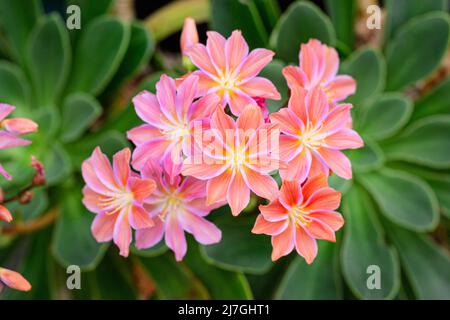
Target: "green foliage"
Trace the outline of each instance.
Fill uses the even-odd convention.
[[[14,204],[8,207],[19,221],[27,222],[43,216],[52,208],[60,212],[54,225],[25,236],[0,234],[0,265],[10,266],[24,274],[34,285],[30,293],[6,290],[0,298],[41,299],[68,297],[83,299],[142,299],[142,282],[135,279],[138,273],[152,289],[147,298],[170,299],[269,299],[394,299],[404,297],[427,299],[450,299],[450,254],[435,239],[448,244],[450,209],[450,114],[448,78],[418,97],[411,95],[415,88],[438,69],[446,53],[449,39],[449,20],[446,0],[385,0],[386,17],[382,48],[370,46],[356,47],[355,16],[356,0],[324,1],[324,12],[312,1],[295,1],[282,13],[276,0],[210,0],[210,27],[228,37],[235,28],[242,31],[251,48],[268,47],[276,52],[275,59],[261,72],[273,82],[282,95],[281,101],[268,101],[268,109],[273,112],[286,105],[289,92],[281,71],[288,64],[298,65],[299,46],[313,37],[337,48],[341,58],[340,74],[349,74],[357,80],[357,92],[346,101],[353,104],[353,126],[363,136],[365,148],[346,152],[352,162],[354,179],[349,182],[332,175],[329,184],[344,193],[340,209],[347,221],[334,243],[319,241],[319,253],[313,264],[309,265],[294,253],[273,264],[269,237],[250,234],[256,215],[255,205],[238,218],[232,217],[226,206],[217,210],[210,217],[223,232],[222,243],[208,246],[200,246],[188,236],[188,252],[183,262],[176,262],[163,241],[151,249],[141,250],[131,247],[131,257],[126,260],[119,257],[116,247],[99,244],[91,237],[90,226],[94,215],[86,210],[81,202],[82,181],[79,173],[81,164],[98,144],[108,156],[128,145],[123,132],[140,123],[129,101],[134,93],[144,89],[152,91],[161,73],[180,76],[181,60],[165,64],[164,56],[151,59],[156,47],[152,34],[139,22],[125,23],[109,13],[113,1],[66,0],[67,4],[79,4],[82,12],[82,29],[69,31],[64,25],[65,12],[44,12],[41,0],[3,0],[0,4],[0,101],[16,105],[15,115],[30,117],[40,124],[40,131],[31,137],[33,145],[1,154],[1,163],[16,177],[12,182],[1,181],[2,188],[11,193],[27,185],[32,173],[28,167],[30,153],[45,163],[48,183],[36,191],[32,202],[24,206]],[[67,292],[65,266],[75,264],[82,268],[83,290]],[[379,266],[382,273],[380,290],[371,290],[367,287],[368,269],[372,265]],[[145,77],[135,77],[148,64],[153,73]],[[123,88],[131,79],[134,86]]]

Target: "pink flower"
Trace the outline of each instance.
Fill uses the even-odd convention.
[[[17,290],[24,291],[28,291],[32,288],[30,284],[23,276],[18,273],[14,271],[3,268],[0,267],[0,292],[2,288],[2,284],[4,284],[9,287]]]
[[[269,173],[279,167],[277,150],[279,137],[279,129],[274,129],[274,125],[264,123],[260,108],[255,105],[249,105],[242,112],[236,122],[219,107],[211,117],[211,129],[205,133],[205,137],[212,137],[212,142],[196,139],[196,143],[201,145],[202,158],[198,159],[197,154],[187,157],[183,164],[182,175],[190,175],[202,180],[207,180],[207,205],[225,200],[229,203],[233,215],[238,215],[248,204],[251,190],[259,196],[272,200],[278,196],[278,185]]]
[[[300,183],[293,181],[284,181],[281,188],[279,198],[268,205],[260,205],[260,214],[257,218],[252,232],[258,234],[267,234],[272,236],[272,260],[274,261],[290,253],[294,248],[305,259],[308,264],[312,263],[317,254],[317,246],[316,239],[320,239],[335,242],[335,232],[342,227],[344,221],[341,215],[335,211],[339,206],[341,194],[327,185],[327,177],[323,175],[318,175],[307,180],[302,187]]]
[[[322,44],[317,39],[312,39],[306,44],[302,44],[299,55],[300,67],[288,66],[283,69],[283,73],[290,88],[301,87],[307,90],[310,90],[319,85],[326,94],[329,102],[337,102],[345,99],[350,95],[354,94],[356,89],[356,83],[354,79],[347,75],[336,75],[339,67],[339,57],[335,49]]]
[[[177,90],[174,79],[162,74],[160,81],[156,85],[156,95],[145,91],[136,96],[133,100],[137,114],[146,123],[127,132],[127,136],[137,147],[133,153],[133,159],[132,164],[135,169],[141,170],[148,160],[157,160],[161,162],[172,162],[179,165],[182,161],[183,149],[186,153],[190,147],[191,136],[195,121],[200,123],[209,117],[218,105],[219,99],[217,95],[211,94],[193,102],[198,92],[198,76],[190,76],[183,80]]]
[[[15,107],[4,103],[0,103],[0,122],[2,130],[0,130],[0,149],[5,149],[20,146],[28,145],[32,142],[18,137],[20,135],[31,133],[37,131],[38,127],[36,123],[31,120],[25,118],[21,118],[5,119],[8,115],[14,111]],[[0,164],[0,172],[3,176],[9,180],[12,178]]]
[[[181,50],[183,54],[184,55],[185,55],[187,50],[193,45],[199,42],[199,38],[197,30],[195,21],[194,19],[190,17],[186,17],[184,21],[184,23],[181,35],[180,44]]]
[[[82,165],[82,174],[86,184],[83,190],[83,203],[88,210],[96,214],[91,229],[93,235],[98,242],[107,242],[114,238],[114,243],[119,247],[121,255],[126,257],[129,253],[129,246],[131,242],[131,228],[138,230],[154,225],[151,216],[143,207],[143,200],[151,194],[156,186],[155,181],[141,178],[130,170],[129,163],[131,155],[127,147],[114,155],[112,168],[108,159],[97,146],[90,158],[84,161]]]
[[[0,206],[0,220],[2,220],[8,222],[8,223],[12,221],[13,219],[13,218],[10,212],[5,206],[1,205]]]
[[[287,168],[280,168],[280,176],[286,180],[296,180],[302,182],[310,175],[310,170],[316,174],[318,170],[328,175],[329,168],[342,178],[348,179],[352,178],[351,164],[349,159],[339,150],[359,148],[363,146],[363,142],[358,133],[347,127],[351,118],[350,111],[352,104],[340,104],[331,108],[324,93],[317,87],[308,92],[299,87],[292,89],[288,107],[270,115],[271,121],[279,126],[282,134],[280,138],[280,158],[287,161]]]
[[[201,70],[193,72],[200,77],[199,88],[200,86],[200,95],[205,95],[208,93],[216,93],[222,98],[222,106],[228,104],[233,114],[238,116],[248,104],[257,104],[253,97],[258,97],[277,100],[281,98],[279,93],[270,80],[257,76],[262,69],[271,61],[274,54],[272,51],[264,49],[255,49],[249,53],[249,48],[240,31],[234,31],[230,37],[226,39],[216,32],[207,32],[208,37],[206,46],[199,43],[191,46],[187,53],[193,64]]]
[[[152,247],[160,241],[165,233],[165,241],[168,247],[174,252],[177,261],[182,260],[186,253],[187,247],[184,231],[191,233],[198,242],[206,245],[219,242],[221,238],[221,231],[212,223],[204,218],[215,208],[206,204],[206,182],[190,177],[174,176],[170,173],[177,170],[167,170],[150,160],[144,168],[142,172],[143,177],[150,179],[154,179],[157,183],[157,187],[153,194],[145,200],[145,207],[152,215],[156,225],[152,227],[138,230],[136,234],[136,247],[140,249]]]

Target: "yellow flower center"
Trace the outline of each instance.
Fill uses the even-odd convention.
[[[131,205],[134,200],[134,194],[130,191],[124,188],[119,192],[113,195],[106,197],[102,197],[100,200],[100,207],[104,208],[108,210],[106,213],[107,215],[111,215],[121,211],[122,209],[127,207]]]
[[[300,206],[294,206],[288,211],[291,221],[296,225],[300,225],[307,226],[311,221],[311,220],[308,216],[308,212],[304,210],[304,208]]]

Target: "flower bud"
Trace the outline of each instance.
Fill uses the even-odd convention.
[[[3,268],[0,268],[0,282],[4,283],[7,286],[14,289],[22,291],[28,291],[32,288],[30,284],[22,275],[17,272]]]
[[[9,132],[15,134],[21,135],[31,133],[37,131],[38,127],[37,123],[29,119],[25,118],[14,118],[10,119],[6,119],[2,121],[2,124],[5,129]]]
[[[31,165],[35,170],[35,174],[32,181],[33,185],[36,186],[44,185],[46,183],[45,170],[44,165],[38,160],[33,156],[32,155]]]
[[[181,50],[183,55],[186,55],[187,50],[193,45],[199,42],[199,38],[196,26],[195,21],[193,18],[189,17],[185,18],[185,19],[181,35],[180,44]]]
[[[2,205],[0,205],[0,220],[2,220],[8,222],[8,223],[12,221],[13,218],[10,212],[7,208]]]

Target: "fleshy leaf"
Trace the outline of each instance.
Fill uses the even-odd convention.
[[[444,81],[443,81],[433,88],[433,90],[427,94],[423,96],[417,101],[415,102],[415,106],[414,111],[412,116],[412,120],[416,120],[424,117],[439,114],[443,114],[450,115],[450,78],[448,78]]]
[[[362,148],[345,151],[351,162],[355,173],[361,173],[370,171],[382,167],[385,161],[384,155],[381,149],[376,142],[373,141],[369,138],[364,138],[364,145]]]
[[[417,177],[405,172],[385,168],[375,172],[370,172],[358,176],[358,179],[372,195],[379,207],[381,212],[392,221],[408,229],[420,232],[432,230],[436,227],[439,219],[437,198],[433,191],[424,181]]]
[[[394,298],[398,291],[400,284],[400,268],[397,254],[394,248],[390,247],[385,243],[383,230],[377,217],[373,202],[362,188],[354,184],[344,199],[344,203],[343,208],[346,222],[341,254],[341,261],[342,271],[347,283],[352,291],[358,298],[365,299],[390,299]],[[374,285],[369,278],[373,272],[377,272],[377,267],[382,276],[378,282],[379,287],[370,287],[369,284]]]
[[[27,111],[30,107],[30,86],[28,81],[25,75],[21,69],[17,66],[7,61],[0,61],[0,101],[13,105],[17,107],[21,110],[25,109]]]
[[[275,48],[279,58],[289,63],[294,63],[298,64],[298,56],[301,43],[306,43],[309,39],[314,38],[319,40],[328,45],[334,45],[336,41],[333,27],[328,17],[316,6],[308,2],[302,2],[298,1],[293,3],[281,17],[271,35],[270,41],[271,47]]]
[[[282,96],[280,100],[266,100],[267,106],[269,112],[273,112],[277,111],[286,104],[288,96],[288,88],[285,80],[282,74],[282,70],[285,65],[282,61],[278,60],[273,60],[261,71],[260,76],[268,79],[272,81]]]
[[[338,41],[338,45],[345,46],[345,50],[352,50],[354,43],[354,22],[356,14],[357,5],[355,0],[344,0],[338,1],[330,0],[326,0],[325,4],[331,20],[336,31],[336,36]]]

